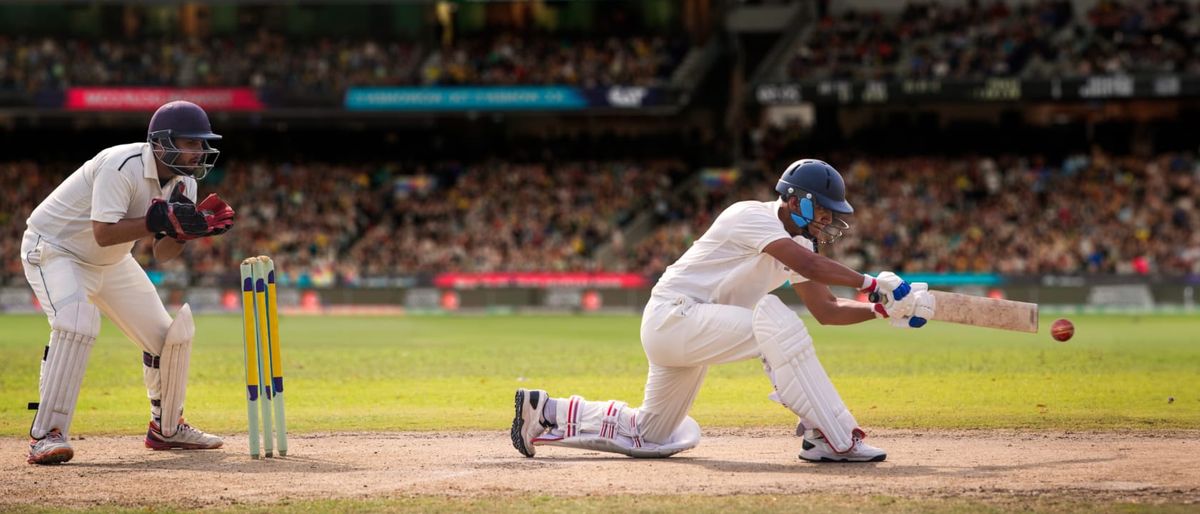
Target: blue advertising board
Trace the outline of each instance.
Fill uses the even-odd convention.
[[[540,111],[561,110],[581,110],[595,108],[633,109],[662,104],[666,97],[658,89],[635,86],[619,86],[600,88],[580,88],[564,86],[500,86],[494,87],[426,86],[422,87],[365,87],[348,89],[345,98],[345,109],[352,111],[410,111],[414,112],[457,111],[493,111],[516,110]]]
[[[452,111],[475,110],[570,110],[586,108],[589,104],[577,88],[552,86],[535,86],[531,87],[390,87],[350,88],[346,94],[345,105],[348,110],[371,111]]]

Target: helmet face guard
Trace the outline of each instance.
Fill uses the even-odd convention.
[[[800,228],[808,230],[811,225],[815,226],[819,225],[818,230],[821,234],[816,237],[816,241],[823,244],[833,243],[850,230],[851,226],[847,220],[848,213],[842,213],[831,210],[833,215],[831,223],[822,224],[816,220],[815,205],[820,205],[828,209],[818,201],[814,203],[812,194],[807,192],[800,191],[793,195],[798,197],[799,201],[800,213],[791,213],[791,218]]]
[[[784,201],[794,196],[799,200],[799,213],[792,213],[791,218],[800,228],[808,230],[812,223],[821,223],[816,220],[816,207],[819,206],[830,211],[833,216],[832,221],[817,227],[821,235],[814,238],[821,243],[830,243],[835,241],[851,228],[847,219],[855,211],[846,199],[844,182],[839,172],[827,163],[813,159],[802,159],[791,164],[783,173],[776,185],[776,190]]]
[[[197,181],[204,179],[214,166],[220,152],[210,144],[210,140],[219,140],[220,136],[213,134],[190,135],[186,134],[174,134],[171,129],[152,131],[148,137],[148,141],[156,152],[159,160],[173,172],[178,175],[194,177]],[[197,139],[201,141],[201,150],[180,149],[175,143],[176,137]],[[188,158],[194,155],[199,155],[196,159]],[[187,164],[193,160],[195,164]]]

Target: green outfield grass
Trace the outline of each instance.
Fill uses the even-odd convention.
[[[820,358],[861,424],[871,428],[1200,429],[1200,319],[1193,316],[1076,316],[1077,337],[1065,344],[1051,340],[1045,325],[1037,336],[947,325],[896,331],[880,321],[852,327],[821,327],[809,320]],[[638,319],[634,316],[436,316],[428,317],[284,317],[282,324],[289,428],[291,432],[382,430],[506,429],[512,414],[512,391],[516,387],[545,388],[555,395],[579,394],[592,399],[618,398],[639,404],[647,366],[638,341]],[[187,416],[201,428],[219,433],[243,432],[246,427],[240,316],[199,316],[191,372]],[[73,429],[76,434],[134,434],[144,432],[147,410],[139,349],[107,321],[91,357]],[[756,360],[712,368],[692,414],[705,427],[788,425],[795,417],[767,399],[770,386]],[[38,365],[49,329],[43,316],[0,316],[0,435],[25,435],[32,417],[25,404],[36,399]]]

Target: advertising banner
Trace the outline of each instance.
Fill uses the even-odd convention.
[[[122,87],[77,87],[66,90],[64,108],[70,110],[101,111],[153,111],[163,104],[175,100],[187,100],[193,102],[210,111],[260,111],[264,109],[264,105],[253,88],[164,88]]]
[[[480,288],[514,287],[537,288],[585,287],[606,288],[637,288],[650,286],[648,280],[642,275],[629,273],[547,272],[485,272],[483,273],[445,273],[437,275],[434,280],[435,286],[443,288]]]
[[[345,98],[345,108],[352,111],[398,111],[421,112],[488,111],[504,111],[519,110],[530,111],[581,110],[598,108],[635,109],[666,104],[669,98],[666,92],[658,89],[634,86],[620,86],[601,88],[581,88],[557,86],[449,87],[430,86],[426,87],[377,87],[349,88]]]
[[[345,105],[348,110],[371,111],[451,111],[474,110],[544,110],[561,109],[565,110],[580,109],[587,106],[587,102],[575,88],[565,87],[442,87],[352,88],[347,91]]]

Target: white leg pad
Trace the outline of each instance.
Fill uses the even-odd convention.
[[[753,322],[754,333],[764,361],[764,366],[775,387],[777,399],[815,429],[821,432],[834,450],[839,453],[849,452],[855,444],[854,437],[865,438],[865,434],[843,402],[816,356],[812,341],[802,321],[774,295],[766,295],[755,307]]]
[[[686,417],[665,442],[659,443],[646,441],[642,438],[637,420],[640,413],[638,409],[629,408],[625,402],[616,401],[600,402],[588,402],[577,396],[572,396],[569,400],[561,401],[556,411],[557,428],[534,439],[532,444],[539,445],[561,446],[622,454],[637,458],[664,458],[696,447],[700,439],[700,426],[690,417]]]
[[[159,372],[161,384],[161,405],[160,428],[164,436],[172,438],[178,427],[178,422],[182,415],[186,393],[191,347],[195,332],[194,322],[189,305],[183,304],[167,331],[161,357],[159,361],[160,367]]]
[[[87,302],[75,302],[57,309],[51,325],[51,338],[42,367],[39,406],[29,433],[35,439],[42,439],[56,427],[65,438],[68,434],[89,356],[100,328],[100,313],[97,307]]]

